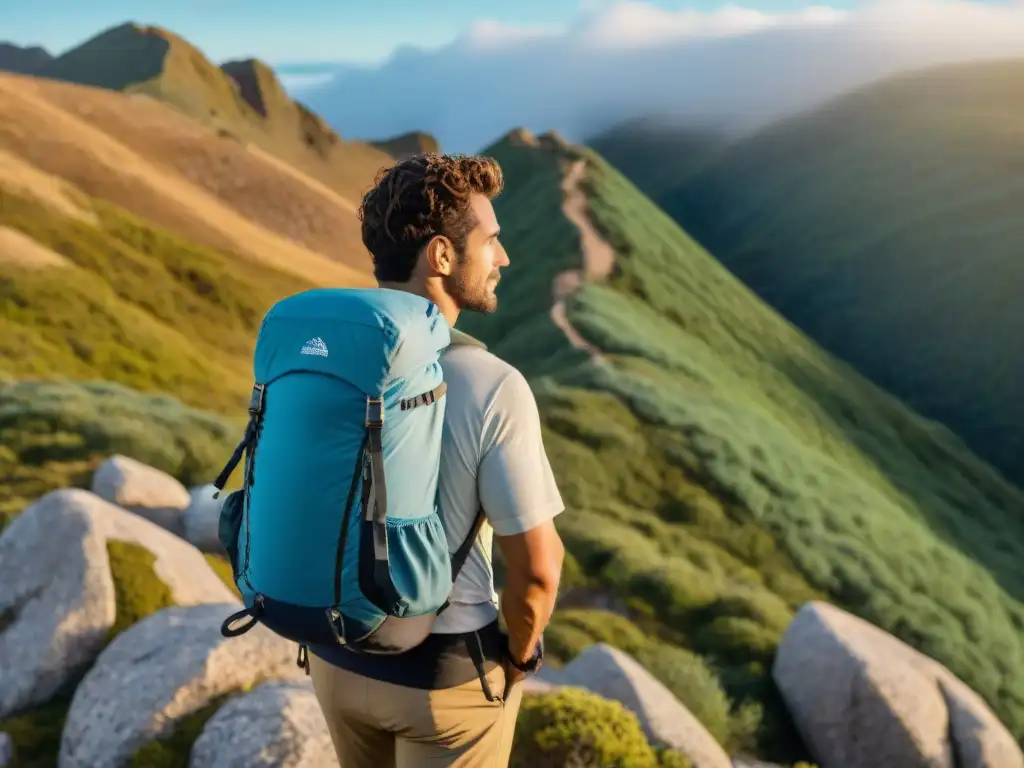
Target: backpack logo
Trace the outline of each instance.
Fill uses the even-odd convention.
[[[301,349],[301,354],[306,355],[313,355],[327,357],[328,355],[328,350],[326,345],[320,337],[316,337],[307,341]]]

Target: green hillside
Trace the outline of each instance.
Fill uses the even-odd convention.
[[[731,146],[659,200],[667,212],[764,299],[813,338],[922,413],[949,426],[979,454],[1019,484],[1024,484],[1024,398],[1020,398],[1024,349],[1019,338],[1024,322],[1024,216],[1024,115],[1018,106],[1024,93],[1024,59],[946,66],[891,78],[843,96],[818,109],[782,122]],[[623,151],[620,168],[640,179],[648,173]],[[682,135],[678,152],[689,152],[690,137]],[[648,140],[637,135],[637,151]]]
[[[656,201],[674,189],[698,170],[728,144],[724,134],[712,126],[700,127],[691,126],[666,116],[653,116],[645,118],[629,120],[611,127],[588,139],[585,144],[622,172],[646,195]]]
[[[509,184],[496,204],[511,265],[503,274],[500,311],[488,319],[465,315],[459,325],[528,373],[539,399],[547,447],[569,509],[559,525],[589,591],[619,596],[636,625],[709,658],[734,703],[760,704],[765,710],[756,751],[764,758],[793,759],[798,752],[767,674],[774,649],[796,606],[818,593],[879,625],[952,668],[983,696],[1020,739],[1024,731],[1024,494],[1001,479],[946,430],[917,416],[831,358],[755,297],[619,173],[592,152],[551,144],[539,149],[512,135],[489,150],[503,165]],[[585,157],[590,216],[618,254],[617,270],[609,284],[587,284],[569,303],[568,316],[574,328],[606,354],[605,362],[592,362],[568,345],[548,315],[553,277],[579,262],[579,233],[560,212],[560,162]]]

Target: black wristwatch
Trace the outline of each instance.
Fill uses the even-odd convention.
[[[543,637],[541,637],[536,646],[533,653],[528,661],[522,665],[515,660],[512,655],[508,643],[506,639],[506,657],[511,665],[521,672],[528,675],[534,673],[541,667],[544,653],[543,646]]]

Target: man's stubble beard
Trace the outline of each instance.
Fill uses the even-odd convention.
[[[467,283],[463,274],[458,274],[445,277],[445,288],[447,293],[454,298],[460,310],[475,312],[483,314],[491,314],[497,310],[498,301],[495,293],[488,291],[488,286],[486,281],[479,286],[473,286]],[[486,280],[490,281],[490,275]]]

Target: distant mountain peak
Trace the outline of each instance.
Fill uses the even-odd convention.
[[[0,42],[0,71],[6,71],[21,74],[30,74],[52,61],[54,57],[44,48],[40,46],[28,46],[24,47],[9,43]]]
[[[420,131],[412,131],[392,137],[388,139],[370,142],[374,146],[385,152],[398,161],[416,154],[440,152],[440,144],[432,134]]]
[[[555,130],[548,130],[538,135],[526,127],[520,126],[507,133],[502,141],[512,146],[542,149],[564,150],[574,146]]]
[[[241,60],[234,60],[223,63],[220,68],[238,86],[241,97],[258,113],[264,118],[268,117],[275,104],[290,101],[276,74],[267,64],[255,57]]]

